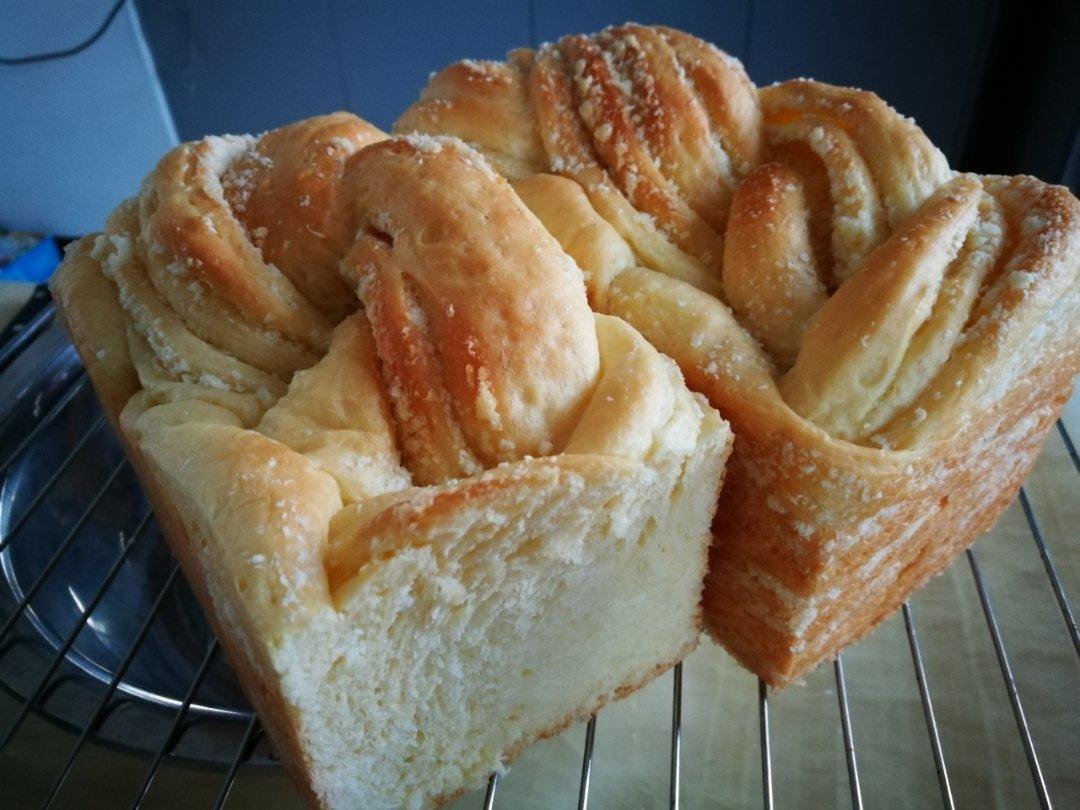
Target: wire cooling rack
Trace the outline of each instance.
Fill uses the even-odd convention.
[[[1080,806],[1079,636],[1067,592],[1080,584],[1080,555],[1076,538],[1080,460],[1065,423],[1059,422],[1047,453],[1019,497],[1026,537],[1013,507],[999,528],[919,595],[907,604],[868,639],[808,676],[805,684],[773,695],[707,642],[685,664],[586,724],[582,749],[580,726],[528,750],[506,777],[492,776],[484,793],[462,798],[453,807],[532,807],[574,804],[578,807],[909,806]],[[0,803],[14,807],[293,806],[299,802],[280,774],[259,722],[242,697],[158,530],[136,481],[43,292],[0,349],[0,682]],[[1036,507],[1053,526],[1044,532]]]

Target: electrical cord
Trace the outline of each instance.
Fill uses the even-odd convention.
[[[104,35],[127,0],[117,0],[114,4],[101,24],[88,38],[70,48],[19,57],[8,57],[0,56],[0,65],[15,66],[54,60],[69,57],[79,53],[90,47]]]

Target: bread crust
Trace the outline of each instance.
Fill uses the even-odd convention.
[[[784,686],[866,634],[987,530],[1010,503],[1039,454],[1047,434],[1072,391],[1076,368],[1059,360],[1075,349],[1065,339],[1038,347],[1044,358],[1006,399],[982,413],[956,436],[898,464],[861,464],[830,443],[801,441],[796,448],[784,434],[739,431],[740,413],[727,409],[738,436],[727,483],[719,502],[705,595],[706,624],[711,635],[771,685]],[[896,566],[898,573],[883,582],[863,583],[851,575],[886,548],[883,566]],[[858,480],[858,494],[844,497],[843,521],[829,520],[837,477]],[[798,632],[792,619],[819,595],[836,588],[840,593]],[[778,516],[774,507],[803,497],[815,504],[803,522]],[[776,489],[754,486],[754,476],[765,466],[785,485],[780,501]],[[754,578],[752,571],[767,571],[793,598],[789,605],[777,601],[775,584]],[[847,550],[829,553],[830,545],[844,545],[843,537],[860,536]],[[772,617],[790,617],[787,626],[775,626]],[[873,534],[865,534],[866,521],[874,521]],[[805,526],[815,527],[807,538],[799,530]],[[750,607],[766,605],[765,617]]]
[[[225,161],[215,140],[182,147],[164,160],[150,184],[154,197],[120,206],[106,232],[73,244],[52,282],[56,305],[211,628],[290,776],[312,807],[427,805],[469,788],[529,745],[647,683],[695,648],[701,628],[700,587],[730,433],[716,413],[687,389],[676,367],[622,321],[588,311],[581,273],[502,180],[460,142],[385,142],[356,151],[370,130],[339,115],[270,134],[265,145],[243,141]],[[413,630],[438,640],[436,616],[489,615],[489,594],[475,585],[501,569],[539,593],[519,620],[520,594],[495,592],[495,615],[510,623],[529,620],[536,635],[564,632],[572,662],[589,676],[564,696],[539,648],[530,653],[530,631],[483,641],[545,674],[537,709],[512,710],[514,682],[492,672],[481,697],[502,688],[490,710],[528,718],[510,723],[478,714],[478,739],[420,766],[402,764],[427,755],[409,737],[383,743],[377,728],[408,722],[410,702],[388,717],[380,715],[380,689],[402,683],[419,693],[465,685],[454,671],[402,667],[384,684],[375,673],[384,662],[357,657],[355,648],[386,638],[410,648]],[[305,171],[304,154],[323,160],[319,138],[343,139],[344,174],[322,172],[350,190],[328,195],[358,208],[335,227],[324,217],[327,250],[340,250],[341,234],[356,233],[341,278],[357,284],[369,312],[350,315],[327,335],[323,316],[299,317],[310,306],[331,315],[339,307],[317,294],[305,304],[302,289],[332,291],[326,262],[280,275],[239,240],[251,225],[226,219],[235,201],[202,188],[238,172],[257,174],[275,154],[282,172]],[[443,414],[480,465],[475,471],[436,465],[418,474],[431,432],[409,449],[401,438],[422,392],[397,385],[411,355],[435,346],[441,373],[462,377],[443,389],[453,406]],[[590,600],[582,611],[650,624],[648,647],[596,649],[596,640],[576,636],[575,593],[544,578],[563,569],[572,577],[590,576]],[[398,313],[382,313],[355,244],[383,251],[383,236],[353,222],[387,232],[402,252],[396,267],[428,287]],[[512,308],[559,314],[534,329],[554,380],[521,347],[506,353],[498,319],[451,311],[487,296],[507,313],[502,328],[522,321]],[[249,181],[239,214],[273,210],[276,196],[296,189],[290,180]],[[432,605],[407,612],[418,596],[382,593],[402,570]],[[415,307],[450,309],[449,337],[425,344],[433,319]],[[648,570],[677,589],[648,602],[649,588],[624,584]],[[183,289],[148,266],[180,276],[198,247],[193,276],[183,279],[192,301],[171,302]],[[439,251],[429,237],[451,227],[476,240]],[[417,330],[403,346],[380,339],[379,330],[397,330],[404,316]],[[516,296],[500,260],[511,257],[530,289]],[[418,780],[404,794],[364,761]],[[478,380],[493,388],[477,425],[462,416],[483,391]],[[477,280],[501,273],[504,283],[496,297]],[[292,338],[265,328],[267,316],[293,328]],[[467,347],[459,360],[443,346],[456,340]],[[287,261],[292,254],[283,240],[269,240]],[[291,373],[309,350],[320,359]],[[435,724],[425,729],[431,739],[448,732]],[[371,693],[352,703],[345,688]],[[613,614],[624,594],[635,606]],[[368,175],[366,189],[348,173]],[[461,199],[445,197],[446,181]]]
[[[704,602],[708,631],[751,670],[774,686],[783,686],[866,633],[987,529],[1014,496],[1080,371],[1080,203],[1065,189],[1030,178],[958,175],[916,125],[870,92],[800,79],[755,90],[737,61],[698,39],[669,29],[627,25],[543,46],[532,59],[529,119],[536,121],[549,165],[514,181],[520,195],[586,271],[593,308],[625,319],[679,365],[690,384],[731,420],[737,439],[716,519]],[[455,104],[471,95],[460,66],[439,74],[397,127],[455,133]],[[713,210],[703,210],[696,178],[709,174]],[[487,145],[482,126],[470,133],[479,149]]]
[[[272,667],[266,661],[256,662],[246,651],[255,648],[244,634],[250,630],[221,622],[209,595],[211,570],[200,563],[197,550],[207,542],[191,536],[165,489],[159,485],[138,447],[120,425],[120,413],[137,388],[129,358],[117,357],[126,341],[123,312],[107,282],[86,254],[93,237],[86,237],[68,248],[68,255],[50,283],[59,317],[73,342],[106,415],[138,477],[158,523],[244,693],[266,729],[277,756],[311,808],[319,806],[296,732],[295,713],[284,699]],[[101,308],[92,322],[82,316],[92,304]],[[105,291],[106,295],[87,294],[87,284]],[[116,369],[127,365],[127,373],[118,380]],[[102,366],[105,362],[112,364],[112,371]]]

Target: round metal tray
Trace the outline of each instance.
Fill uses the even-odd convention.
[[[573,806],[629,807],[798,806],[933,806],[1076,806],[1080,791],[1074,760],[1080,734],[1074,704],[1079,643],[1068,595],[1077,589],[1076,490],[1080,460],[1062,422],[1021,496],[993,532],[866,639],[844,651],[842,660],[810,672],[803,685],[773,694],[707,641],[676,670],[604,710],[601,718],[528,748],[506,776],[455,802],[454,808]],[[3,696],[0,714],[0,806],[24,806],[41,791],[50,807],[62,790],[81,807],[111,808],[129,803],[128,787],[111,787],[119,771],[131,772],[138,807],[161,769],[154,806],[195,806],[214,794],[222,807],[242,767],[257,766],[242,782],[247,806],[290,805],[299,799],[271,769],[275,759],[167,548],[66,337],[47,315],[27,328],[18,354],[0,349],[0,684],[15,700]],[[14,736],[32,713],[74,732],[54,762],[48,760],[42,727]],[[94,777],[72,766],[82,750],[82,761],[104,769],[99,796],[86,792]],[[109,752],[86,753],[89,738],[150,760],[148,764]],[[1076,402],[1065,413],[1073,432],[1080,424]],[[22,767],[38,773],[19,787]]]
[[[0,439],[0,460],[10,457],[52,410],[57,412],[46,429],[31,437],[32,451],[19,454],[0,477],[0,604],[8,632],[1,634],[0,684],[23,701],[30,699],[50,661],[57,660],[56,676],[38,698],[33,709],[76,731],[85,727],[104,685],[110,684],[159,599],[155,616],[115,689],[116,694],[94,735],[98,741],[139,752],[155,753],[198,672],[213,639],[200,609],[184,578],[172,574],[175,564],[152,516],[133,471],[102,412],[71,348],[62,349],[46,358],[33,395],[19,397],[20,405],[8,413]],[[197,762],[228,765],[235,757],[235,724],[249,722],[252,712],[224,659],[214,655],[186,712],[183,732],[171,754]],[[273,764],[267,751],[254,752],[252,764]],[[77,626],[89,603],[100,600],[80,630]],[[105,589],[102,584],[121,555],[124,559]]]

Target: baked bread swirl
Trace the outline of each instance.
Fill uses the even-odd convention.
[[[137,196],[118,207],[105,231],[74,243],[52,284],[58,307],[186,574],[283,761],[312,804],[329,808],[423,807],[477,786],[531,743],[649,681],[695,648],[700,632],[700,597],[709,533],[731,431],[700,395],[689,393],[677,368],[622,320],[590,311],[581,270],[480,155],[454,138],[387,138],[351,114],[302,121],[263,136],[212,138],[181,146],[163,159]]]
[[[734,428],[736,441],[719,507],[704,598],[707,628],[739,660],[774,686],[787,683],[867,632],[994,522],[1024,479],[1080,368],[1080,290],[1080,204],[1067,190],[1027,177],[986,177],[956,173],[916,125],[869,92],[798,79],[756,90],[737,61],[704,42],[669,28],[626,25],[511,54],[506,64],[462,62],[437,73],[394,131],[460,134],[507,173],[519,194],[585,270],[593,309],[622,317],[679,364],[692,388],[705,394]]]

